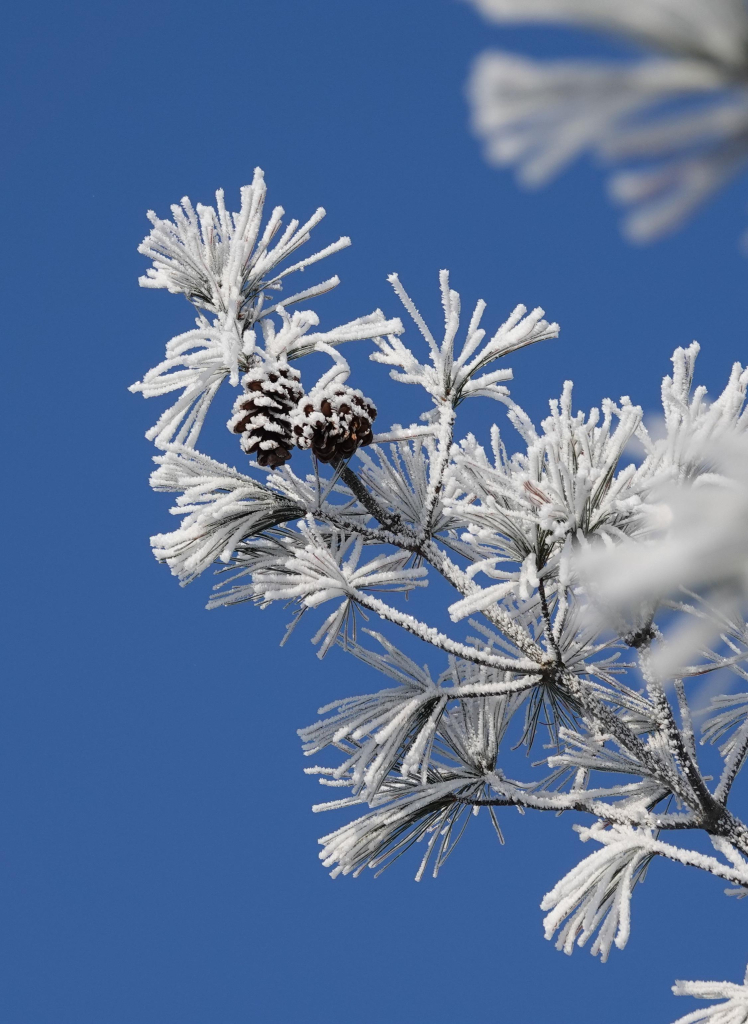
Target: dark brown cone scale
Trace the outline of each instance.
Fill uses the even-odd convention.
[[[358,448],[370,444],[372,440],[372,423],[378,413],[374,404],[359,391],[338,384],[317,394],[311,393],[300,402],[292,421],[294,437],[297,445],[301,448],[310,449],[320,462],[326,463],[349,458]]]
[[[259,366],[249,371],[241,380],[245,393],[239,396],[234,405],[231,418],[227,424],[229,430],[241,435],[241,447],[248,455],[255,455],[258,465],[273,469],[283,465],[290,458],[294,443],[291,427],[291,412],[303,396],[298,372],[284,363],[273,363]]]

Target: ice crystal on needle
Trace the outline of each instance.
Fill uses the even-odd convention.
[[[444,339],[438,343],[396,275],[390,275],[390,282],[427,343],[429,351],[429,364],[417,360],[411,349],[394,336],[377,342],[379,350],[371,356],[372,360],[396,367],[389,373],[394,380],[421,385],[430,395],[435,403],[448,403],[455,407],[468,396],[480,396],[502,399],[509,393],[499,383],[511,379],[511,371],[505,368],[477,376],[486,366],[525,346],[557,336],[559,327],[543,320],[544,310],[537,308],[528,314],[525,305],[516,306],[509,318],[483,346],[486,333],[480,325],[486,305],[483,301],[478,302],[469,323],[465,342],[457,355],[454,348],[460,324],[460,295],[449,286],[449,274],[445,270],[440,272],[441,297],[445,320]]]
[[[728,884],[730,894],[748,894],[748,828],[735,811],[734,784],[748,757],[748,659],[747,372],[736,363],[723,392],[712,401],[694,384],[698,346],[677,349],[662,388],[663,429],[650,431],[640,408],[625,396],[581,412],[569,381],[539,426],[511,397],[506,357],[519,348],[558,336],[558,326],[519,305],[491,337],[481,326],[486,304],[479,300],[466,326],[446,270],[439,277],[444,329],[432,331],[395,274],[389,278],[416,331],[379,311],[323,333],[315,310],[285,307],[317,297],[331,282],[271,304],[284,276],[277,264],[300,245],[318,219],[280,231],[279,210],[261,228],[264,184],[258,174],[235,214],[182,204],[169,224],[157,221],[144,250],[155,262],[145,284],[182,293],[201,310],[197,330],[171,341],[167,359],[135,386],[148,396],[184,391],[149,434],[159,449],[151,486],[174,495],[180,526],[152,537],[153,552],[185,585],[214,566],[219,576],[208,607],[293,605],[295,611],[285,639],[303,619],[321,657],[334,650],[355,658],[364,673],[387,677],[386,687],[332,701],[300,735],[305,754],[323,762],[306,769],[337,796],[315,810],[357,813],[321,838],[321,860],[334,876],[382,869],[420,843],[418,878],[439,872],[474,817],[485,817],[501,842],[504,809],[586,815],[579,836],[598,845],[543,898],[546,935],[567,953],[585,943],[603,959],[629,939],[637,888],[653,858],[708,872]],[[356,382],[339,345],[364,338],[413,404],[409,427],[394,423],[373,437],[375,379]],[[228,425],[246,465],[237,469],[195,450],[198,434],[216,388],[227,377],[238,386],[242,387]],[[679,982],[682,992],[724,994],[727,1004],[683,1019],[743,1022],[743,988]],[[480,435],[457,433],[463,401],[489,397],[503,419]],[[699,707],[699,680],[712,673],[726,684],[702,720],[703,746],[696,743],[693,710]],[[692,849],[687,836],[700,831],[710,837],[715,856]],[[319,379],[308,379],[306,354],[328,361]],[[701,43],[719,49],[719,32]]]
[[[723,1000],[720,1003],[698,1009],[679,1018],[674,1024],[734,1024],[748,1024],[748,970],[741,985],[728,982],[676,981],[671,991],[677,996],[688,996],[703,1000]]]

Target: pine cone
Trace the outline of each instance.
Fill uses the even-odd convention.
[[[241,448],[249,455],[255,454],[258,465],[274,469],[284,464],[290,457],[294,443],[291,427],[291,411],[304,396],[298,371],[289,367],[287,363],[267,363],[251,369],[242,379],[242,385],[247,393],[238,397],[234,405],[231,418],[227,424],[228,430],[241,435]]]
[[[347,459],[358,448],[370,444],[372,440],[372,421],[376,418],[377,410],[373,403],[360,392],[343,385],[334,385],[303,397],[292,419],[292,424],[294,439],[299,448],[310,449],[320,462],[329,463],[340,458]]]

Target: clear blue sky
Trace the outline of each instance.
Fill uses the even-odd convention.
[[[519,193],[508,175],[487,169],[468,130],[463,88],[471,59],[488,44],[540,55],[604,52],[604,46],[577,35],[544,30],[501,32],[454,0],[212,0],[43,3],[29,0],[6,9],[3,26],[2,281],[4,296],[5,601],[6,661],[0,720],[0,1017],[3,1024],[515,1024],[618,1024],[666,1022],[694,1007],[668,994],[674,977],[741,978],[748,955],[745,903],[724,899],[718,881],[659,863],[635,896],[633,940],[604,967],[584,950],[567,959],[542,938],[540,898],[584,852],[566,820],[504,815],[505,848],[480,818],[437,881],[412,882],[416,863],[404,859],[382,877],[331,880],[318,863],[316,837],[334,825],[310,813],[318,788],[307,776],[294,729],[314,720],[318,705],[378,683],[335,651],[321,667],[303,636],[279,652],[285,614],[242,608],[206,613],[206,581],[183,591],[149,553],[148,536],[168,526],[167,499],[147,490],[151,451],[142,436],[158,409],[125,389],[160,358],[165,341],[190,323],[183,299],[137,289],[146,208],[163,214],[184,194],[208,203],[219,185],[233,198],[258,164],[266,170],[271,200],[299,217],[326,206],[320,242],[350,233],[355,246],[331,260],[344,285],[317,305],[328,326],[378,307],[398,315],[385,275],[395,269],[426,312],[437,312],[437,271],[447,265],[466,304],[484,296],[496,323],[518,302],[541,304],[562,326],[562,339],[516,357],[514,394],[537,416],[570,376],[582,405],[627,393],[653,410],[671,349],[696,338],[704,345],[700,378],[715,392],[734,359],[746,358],[747,263],[735,243],[748,215],[746,180],[729,188],[679,235],[646,250],[621,242],[599,171],[582,163],[541,194]],[[395,418],[382,374],[374,371],[368,391]],[[214,452],[238,459],[223,432],[216,430]]]

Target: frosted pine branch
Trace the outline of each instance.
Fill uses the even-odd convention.
[[[501,843],[505,810],[585,816],[577,831],[601,847],[572,869],[544,899],[546,933],[565,951],[586,943],[603,959],[628,941],[633,893],[653,857],[712,873],[740,897],[748,892],[748,828],[741,816],[740,773],[748,757],[748,498],[748,372],[735,363],[724,390],[713,400],[695,382],[698,345],[677,349],[662,385],[662,430],[649,430],[642,409],[625,396],[579,411],[570,380],[539,425],[508,394],[511,371],[491,365],[519,348],[556,336],[558,327],[520,305],[489,339],[480,325],[486,303],[478,302],[466,327],[446,271],[439,275],[444,327],[434,334],[397,278],[389,278],[414,327],[382,311],[321,331],[316,310],[285,307],[320,296],[334,279],[284,298],[277,295],[288,274],[338,249],[340,242],[295,265],[289,258],[320,218],[282,230],[279,210],[262,222],[263,184],[256,177],[237,214],[182,205],[169,223],[156,221],[146,249],[154,263],[147,284],[187,295],[200,310],[197,328],[171,340],[166,359],[134,386],[148,397],[182,392],[149,433],[158,448],[153,490],[172,494],[180,526],[152,538],[154,554],[185,584],[213,569],[218,574],[208,605],[230,615],[291,603],[294,615],[281,642],[296,643],[302,620],[319,655],[355,657],[365,692],[329,702],[300,734],[305,754],[321,762],[306,770],[336,796],[314,810],[357,815],[323,836],[321,859],[334,876],[382,870],[420,842],[416,875],[438,874],[475,818],[485,819]],[[418,384],[429,398],[374,435],[376,377],[358,381],[340,349],[343,342],[369,339],[394,384]],[[229,425],[239,468],[194,449],[219,384],[244,373]],[[467,398],[497,398],[502,420],[472,434],[462,430],[462,402]],[[742,1020],[742,996],[729,989],[726,1014],[698,1011],[690,1020]],[[718,36],[695,32],[704,58],[729,61]],[[725,683],[704,714],[703,678]],[[698,22],[698,2],[684,7],[684,40]],[[702,854],[687,841],[696,832],[710,839],[715,856]],[[664,6],[649,27],[653,39],[670,17]],[[586,17],[593,8],[570,0],[565,9]],[[626,27],[627,16],[616,8],[610,23]],[[551,0],[521,8],[547,13]],[[422,393],[407,387],[403,401]]]

